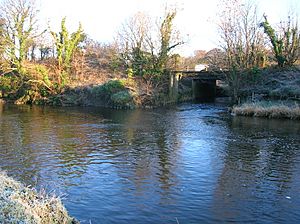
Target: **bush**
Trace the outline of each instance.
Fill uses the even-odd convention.
[[[44,65],[27,63],[26,66],[26,76],[20,76],[19,74],[15,74],[11,73],[0,76],[0,97],[2,97],[13,101],[17,104],[36,103],[40,103],[40,101],[52,94],[55,91],[54,86],[50,80],[48,74],[48,69]]]
[[[101,101],[102,100],[106,101],[103,103],[107,104],[111,104],[117,106],[127,106],[134,105],[133,98],[134,98],[129,89],[130,89],[135,92],[136,84],[134,80],[129,78],[130,79],[111,80],[108,82],[100,86],[94,87],[91,92],[97,97],[101,97]]]
[[[124,80],[111,80],[106,83],[100,86],[96,87],[93,88],[92,93],[95,94],[97,95],[95,96],[109,96],[110,99],[111,95],[115,93],[120,91],[124,91],[126,88],[124,84]]]
[[[35,70],[36,68],[37,73],[42,77],[42,79],[47,86],[51,86],[52,84],[50,80],[49,81],[49,76],[48,71],[46,67],[42,65],[36,65]]]
[[[6,75],[0,76],[0,97],[6,97],[4,98],[10,97],[11,94],[15,94],[18,90],[22,84],[22,80],[17,76],[13,75],[8,74],[10,75]]]
[[[121,91],[116,93],[111,96],[111,101],[115,104],[122,106],[127,106],[131,101],[132,103],[133,98],[131,94],[126,90],[125,91]]]

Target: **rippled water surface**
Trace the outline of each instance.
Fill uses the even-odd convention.
[[[0,105],[0,168],[7,171],[9,175],[29,185],[62,195],[64,203],[71,214],[84,223],[214,223],[224,222],[253,223],[300,223],[300,121],[271,120],[250,118],[230,117],[226,112],[226,107],[215,104],[185,104],[173,108],[152,110],[116,111],[99,108],[59,108]]]

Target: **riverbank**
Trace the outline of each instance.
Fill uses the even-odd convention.
[[[233,107],[231,111],[233,115],[242,116],[264,117],[271,118],[285,118],[289,119],[300,120],[300,107],[298,104],[290,105],[284,105],[283,103],[275,102],[276,103],[272,102],[260,101],[262,102],[250,103],[246,103],[236,106]]]
[[[0,96],[2,96],[2,102],[5,102],[17,104],[33,104],[40,105],[63,106],[97,106],[118,109],[153,108],[173,104],[180,102],[187,101],[192,99],[192,94],[191,87],[186,87],[182,85],[177,98],[170,97],[168,91],[168,78],[160,83],[152,82],[141,77],[128,78],[122,77],[106,80],[103,82],[95,82],[95,84],[73,81],[68,85],[58,90],[46,91],[41,87],[27,87],[29,86],[19,84],[18,88],[14,86],[14,77],[4,76],[2,79],[2,84],[0,81],[0,88],[2,85],[2,89],[0,92]]]
[[[150,84],[139,78],[123,78],[119,79],[112,79],[102,84],[96,85],[83,86],[67,87],[59,94],[51,96],[40,103],[43,104],[58,106],[97,106],[118,109],[152,108],[166,105],[176,103],[178,100],[170,99],[167,92],[168,88],[158,86],[154,87]]]
[[[79,223],[73,218],[69,216],[66,210],[61,201],[58,197],[46,195],[46,194],[42,192],[38,192],[25,186],[9,177],[1,171],[0,173],[0,223],[12,224],[13,223],[40,224],[46,224],[50,223],[55,224],[75,224]]]
[[[118,109],[152,108],[164,106],[180,102],[193,100],[192,83],[180,82],[178,90],[178,96],[174,97],[169,95],[168,79],[167,78],[162,82],[156,83],[141,77],[127,77],[120,75],[118,78],[102,80],[102,82],[94,80],[94,83],[74,80],[68,85],[59,90],[45,91],[44,86],[35,88],[25,85],[18,89],[12,85],[18,82],[12,77],[2,77],[2,83],[3,87],[0,95],[6,101],[10,103],[21,104],[31,104],[61,106],[97,106]],[[249,102],[256,102],[273,100],[282,101],[291,101],[300,102],[300,67],[281,68],[275,67],[261,69],[253,69],[241,75],[241,84],[239,94],[243,102],[247,104],[247,112],[238,112],[239,115],[248,114],[256,114],[257,108],[250,113],[250,109]],[[31,88],[26,90],[25,87]],[[277,109],[282,111],[282,108]]]
[[[283,68],[273,67],[261,69],[252,70],[242,78],[240,92],[241,97],[247,100],[255,101],[268,100],[291,100],[300,101],[300,66],[295,66],[293,67],[289,67]]]
[[[275,67],[273,68],[264,69],[252,71],[242,84],[240,94],[243,100],[241,104],[233,106],[231,110],[232,114],[239,116],[248,116],[272,118],[300,119],[300,109],[299,105],[300,101],[300,67],[280,68]]]

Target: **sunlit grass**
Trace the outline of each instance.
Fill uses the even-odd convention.
[[[299,119],[300,119],[300,108],[298,104],[290,105],[276,104],[263,102],[260,102],[256,103],[245,103],[241,105],[237,106],[233,106],[232,113],[239,116],[253,116],[257,117],[278,118]]]
[[[9,177],[4,173],[0,171],[0,223],[11,224],[19,223],[34,224],[73,224],[78,223],[76,220],[69,216],[66,210],[61,201],[58,197],[48,195],[43,192],[38,192],[25,186]]]

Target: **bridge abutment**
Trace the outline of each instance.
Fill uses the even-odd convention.
[[[190,84],[184,86],[192,90],[193,95],[193,99],[200,100],[211,100],[217,97],[217,80],[225,80],[226,76],[226,72],[222,71],[211,72],[205,71],[171,71],[169,79],[169,96],[170,100],[177,101],[179,94],[179,82],[181,82],[181,88],[184,82],[185,84],[188,79]]]
[[[175,100],[179,99],[178,98],[178,91],[179,81],[181,74],[182,73],[170,73],[169,82],[169,95],[170,99]]]

